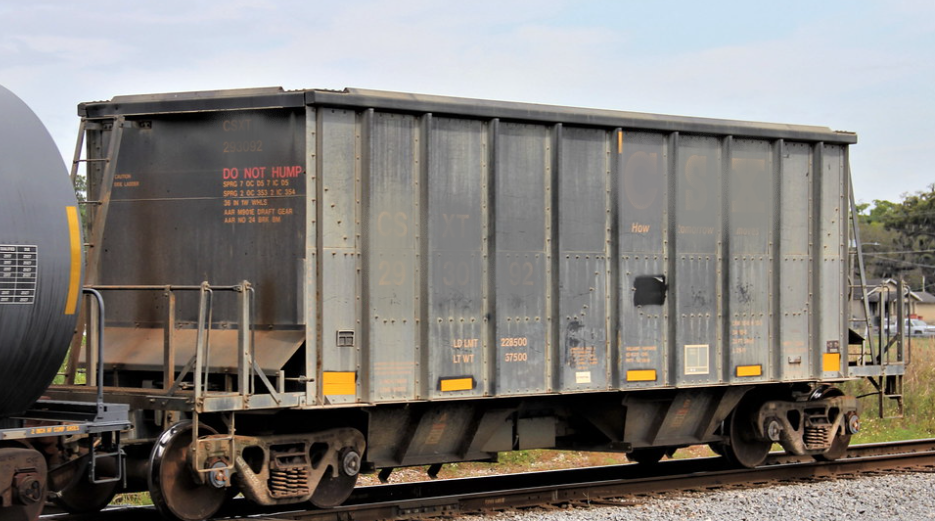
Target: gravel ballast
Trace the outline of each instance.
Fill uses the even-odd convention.
[[[540,509],[523,512],[505,512],[485,517],[468,515],[464,519],[487,519],[523,521],[575,521],[579,520],[648,521],[720,520],[739,521],[785,521],[806,520],[810,521],[895,520],[907,521],[922,520],[935,520],[935,473],[907,473],[849,479],[825,480],[810,483],[779,485],[757,488],[672,494],[652,499],[640,498],[637,504],[631,506],[575,508],[550,511]]]

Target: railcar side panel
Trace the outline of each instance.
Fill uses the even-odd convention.
[[[320,337],[322,398],[331,404],[354,402],[359,394],[361,384],[356,377],[361,367],[360,352],[356,347],[356,338],[349,340],[342,337],[341,331],[355,331],[359,328],[360,306],[360,242],[356,224],[359,220],[360,205],[359,159],[360,155],[359,118],[353,111],[327,110],[318,111],[321,124],[319,153],[321,158],[320,179],[321,215],[317,248],[319,252],[321,297],[320,316],[316,318],[321,329]]]
[[[809,347],[811,343],[811,326],[810,296],[812,292],[810,254],[812,241],[810,225],[813,213],[812,186],[813,173],[811,147],[803,143],[790,142],[781,144],[780,151],[781,169],[780,174],[779,197],[776,202],[779,207],[779,254],[780,258],[779,279],[779,327],[777,332],[780,349],[778,364],[779,370],[774,373],[774,378],[780,380],[792,380],[808,378],[814,374],[814,366]]]
[[[294,290],[273,299],[272,289],[278,286],[297,288],[301,262],[302,226],[304,219],[304,113],[290,110],[269,110],[153,116],[130,123],[124,131],[108,218],[115,225],[106,227],[103,247],[109,254],[101,270],[100,284],[118,284],[133,280],[135,284],[199,284],[208,273],[217,284],[234,284],[245,279],[269,288],[268,295],[258,297],[256,322],[265,326],[289,326],[300,322],[300,309]],[[161,304],[153,306],[153,295],[134,292],[108,294],[110,323],[149,326],[162,323]],[[235,322],[235,302],[217,301],[214,312],[215,323]],[[180,305],[181,321],[194,321],[195,306]],[[243,261],[236,264],[215,262],[220,254]],[[186,240],[179,240],[179,233],[185,233]]]
[[[609,388],[610,382],[611,357],[608,330],[608,260],[609,165],[607,132],[592,129],[564,128],[559,146],[559,169],[557,182],[558,220],[552,224],[558,227],[557,266],[557,312],[553,316],[557,329],[558,373],[558,388],[564,391]]]
[[[619,315],[614,321],[619,336],[619,380],[616,386],[638,388],[664,385],[670,380],[667,365],[668,354],[667,315],[668,284],[672,282],[667,264],[668,212],[668,183],[669,177],[667,140],[665,134],[621,131],[617,135],[617,235],[619,284],[616,289]]]
[[[428,262],[427,311],[428,333],[428,377],[425,383],[428,397],[480,396],[489,390],[485,370],[487,339],[485,332],[487,324],[484,290],[487,273],[485,235],[487,160],[487,124],[476,120],[433,117],[428,127],[428,197],[427,248]]]
[[[675,329],[672,361],[673,383],[677,385],[696,385],[723,382],[720,316],[722,312],[722,272],[724,268],[719,246],[722,236],[721,147],[718,138],[697,136],[679,136],[679,144],[676,152],[674,241],[675,271],[672,277],[674,303],[673,320],[669,327]]]
[[[547,244],[551,159],[551,131],[544,126],[503,123],[495,125],[493,148],[493,223],[494,272],[491,292],[494,296],[495,317],[493,343],[496,390],[498,395],[542,393],[551,387],[549,365],[551,360],[548,333],[548,313],[546,298],[548,282],[546,266],[549,259]]]
[[[278,109],[136,116],[125,121],[108,216],[104,234],[96,283],[104,285],[198,285],[207,278],[217,285],[233,285],[249,279],[258,290],[252,319],[259,326],[256,341],[262,368],[275,372],[302,344],[303,302],[301,290],[304,269],[305,171],[304,110]],[[163,365],[163,331],[168,307],[164,293],[152,291],[108,291],[108,335],[111,340],[105,352],[106,365],[128,370],[161,370]],[[179,353],[175,358],[176,372],[182,369],[193,352],[194,327],[197,321],[197,293],[183,292],[177,294]],[[211,319],[217,338],[229,338],[238,320],[238,300],[215,294]],[[100,160],[89,168],[90,185],[99,187],[103,161],[113,126],[101,125],[89,139],[90,158]],[[238,366],[235,350],[218,349],[209,360],[217,370],[232,371]]]
[[[363,234],[366,238],[365,276],[366,284],[364,325],[359,345],[369,360],[361,377],[369,381],[370,391],[364,398],[374,401],[412,400],[419,396],[419,362],[421,354],[420,329],[420,287],[419,241],[421,225],[420,182],[420,121],[412,116],[375,112],[364,156],[367,160],[363,197],[365,212]]]
[[[846,362],[846,314],[841,310],[847,310],[846,255],[844,238],[846,234],[848,200],[844,151],[843,147],[836,145],[823,145],[821,153],[820,198],[820,214],[818,223],[821,233],[819,240],[820,250],[815,254],[820,266],[820,290],[817,302],[821,313],[819,346],[822,358],[820,374],[822,378],[840,377]]]
[[[728,286],[726,335],[728,347],[726,370],[727,380],[738,383],[770,379],[772,360],[771,324],[773,287],[771,283],[773,204],[771,147],[767,141],[734,139],[730,145],[730,160],[726,185],[727,201],[727,246]]]

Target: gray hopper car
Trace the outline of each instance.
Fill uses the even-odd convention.
[[[847,379],[848,149],[857,136],[820,127],[740,122],[358,90],[333,91],[272,88],[120,97],[79,105],[88,156],[93,218],[88,279],[109,301],[104,362],[110,400],[128,402],[138,413],[128,472],[168,516],[200,520],[220,505],[232,485],[263,505],[306,501],[325,507],[344,501],[360,470],[494,458],[500,450],[553,447],[628,452],[634,460],[653,461],[676,447],[707,443],[742,465],[758,465],[774,440],[795,453],[839,456],[857,426],[857,401],[824,384]],[[166,475],[167,461],[193,466],[184,484]],[[77,400],[86,390],[64,385],[54,392]],[[294,488],[282,485],[284,475],[297,476]]]

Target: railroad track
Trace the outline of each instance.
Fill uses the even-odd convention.
[[[648,496],[681,491],[712,490],[735,487],[767,486],[775,483],[854,476],[869,472],[886,472],[909,470],[935,472],[935,439],[856,445],[850,448],[845,458],[832,462],[821,462],[779,454],[771,455],[766,464],[755,469],[730,469],[721,458],[701,458],[663,461],[653,467],[633,464],[443,480],[364,487],[357,490],[344,506],[329,510],[292,510],[272,513],[245,502],[234,501],[217,519],[249,518],[260,521],[326,521],[369,520],[445,516],[527,507],[569,504],[622,505],[639,501]],[[54,515],[43,518],[63,520],[70,519],[114,521],[131,517],[136,521],[147,521],[160,519],[154,509],[145,507],[111,508],[92,517]]]

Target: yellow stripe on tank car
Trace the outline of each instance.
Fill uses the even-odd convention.
[[[736,366],[736,377],[756,377],[762,375],[762,365],[748,365],[744,366]]]
[[[840,353],[823,353],[822,368],[823,372],[839,372],[841,364],[841,357]]]
[[[322,378],[323,390],[323,395],[327,396],[344,395],[356,395],[356,372],[323,372]]]
[[[652,369],[646,370],[628,370],[626,373],[626,380],[631,382],[654,381],[657,379],[656,370]]]
[[[77,310],[79,297],[81,273],[82,253],[82,249],[80,229],[80,223],[78,215],[78,210],[76,206],[66,206],[66,212],[69,230],[70,244],[70,272],[68,290],[64,314],[69,315],[75,314]]]

